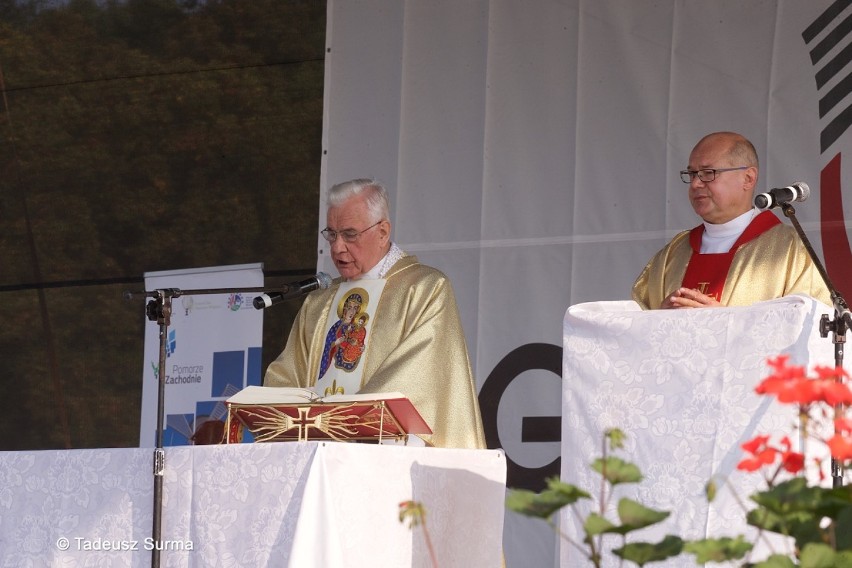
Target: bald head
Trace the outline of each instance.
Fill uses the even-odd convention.
[[[729,162],[727,166],[731,167],[742,166],[750,166],[755,168],[759,168],[758,156],[753,144],[746,138],[740,134],[734,132],[722,131],[712,133],[705,136],[697,143],[693,151],[704,145],[709,145],[719,149],[721,155],[727,158]]]
[[[689,158],[688,171],[715,170],[711,181],[702,181],[698,175],[694,176],[689,186],[689,198],[695,212],[706,222],[714,224],[726,223],[752,209],[753,192],[758,178],[758,161],[757,154],[751,142],[741,135],[733,132],[714,132],[703,137],[692,150]]]

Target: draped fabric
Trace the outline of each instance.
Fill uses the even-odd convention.
[[[765,359],[782,353],[790,356],[791,364],[808,366],[832,357],[832,343],[819,337],[816,322],[831,309],[809,297],[795,295],[748,306],[697,310],[643,310],[630,301],[585,303],[568,308],[564,320],[563,448],[562,479],[594,492],[601,480],[588,464],[600,455],[603,432],[615,426],[626,433],[625,448],[614,453],[641,468],[642,482],[620,486],[609,505],[614,509],[621,496],[638,500],[647,507],[672,513],[663,523],[632,533],[629,540],[659,543],[668,533],[686,539],[746,535],[759,552],[753,560],[767,556],[768,549],[755,528],[748,526],[740,503],[748,503],[748,496],[767,485],[760,474],[739,471],[735,467],[744,456],[739,446],[757,435],[790,436],[795,441],[796,408],[756,394],[753,387],[771,373]],[[560,512],[562,530],[576,542],[582,542],[584,533],[578,518],[597,508],[587,501]],[[591,566],[566,542],[561,547],[562,566],[578,567]],[[655,566],[676,568],[694,565],[694,555],[683,555]],[[716,498],[710,503],[703,492],[711,478],[719,487]],[[793,543],[771,539],[776,551],[788,554]],[[620,566],[618,557],[607,554],[603,566]],[[824,449],[810,448],[815,456]],[[609,519],[619,518],[610,510]]]
[[[168,447],[165,452],[160,543],[154,544],[152,451],[144,448],[18,452],[0,452],[0,566],[65,567],[80,566],[151,567],[152,547],[159,549],[163,568],[344,566],[366,568],[378,566],[426,566],[430,560],[427,545],[417,530],[399,522],[399,503],[409,500],[421,501],[428,510],[429,527],[439,565],[488,566],[499,566],[505,490],[505,456],[499,451],[398,447],[347,443],[307,442]]]
[[[563,314],[568,306],[586,302],[629,300],[633,283],[651,257],[677,234],[698,224],[677,171],[686,168],[690,150],[704,134],[724,129],[741,132],[755,144],[760,160],[758,192],[804,180],[813,190],[807,202],[796,204],[797,215],[817,251],[842,271],[852,264],[845,242],[849,215],[842,211],[850,180],[841,153],[851,151],[848,51],[852,36],[846,23],[852,9],[847,1],[821,0],[712,1],[519,0],[329,0],[321,191],[342,180],[371,175],[386,183],[391,192],[394,239],[405,249],[445,273],[454,284],[477,386],[482,392],[503,389],[499,401],[481,409],[486,428],[511,459],[510,484],[533,488],[532,480],[558,474],[561,455],[558,428],[527,437],[528,418],[558,424],[561,413],[558,369]],[[507,564],[549,566],[557,540],[548,527],[507,515]],[[821,206],[827,202],[822,173],[829,163],[833,193],[830,211],[839,240],[832,249],[821,238]],[[333,271],[324,242],[317,237],[318,270]],[[518,368],[515,357],[524,353],[541,354]]]

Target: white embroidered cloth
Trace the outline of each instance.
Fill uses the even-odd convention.
[[[795,409],[754,393],[754,387],[771,372],[764,361],[783,352],[791,355],[791,364],[835,366],[832,340],[819,338],[818,325],[821,313],[834,314],[830,308],[805,296],[791,296],[740,308],[641,311],[633,301],[585,303],[569,308],[564,318],[563,359],[562,479],[598,496],[600,478],[588,465],[601,455],[601,435],[606,428],[617,427],[627,433],[626,448],[615,454],[639,466],[645,479],[639,484],[617,488],[613,509],[620,497],[629,497],[655,509],[672,512],[663,524],[638,531],[631,540],[659,542],[667,533],[689,539],[747,534],[753,543],[756,532],[745,524],[745,515],[730,493],[734,488],[745,503],[755,490],[764,488],[761,475],[738,472],[735,466],[745,457],[739,445],[759,434],[794,434]],[[721,487],[711,507],[704,495],[705,484],[716,475],[727,479],[730,487]],[[564,510],[561,515],[562,530],[578,542],[583,540],[582,527]],[[563,566],[585,566],[579,553],[562,541],[560,555]],[[681,555],[672,561],[654,566],[692,566],[693,555]],[[608,555],[606,566],[617,566],[615,555]],[[621,546],[612,537],[606,550]],[[608,518],[617,523],[618,516],[611,510]],[[783,542],[777,552],[789,550]]]
[[[166,448],[161,549],[162,567],[383,566],[430,566],[422,530],[398,522],[399,502],[412,499],[425,504],[427,524],[440,566],[496,566],[500,565],[505,491],[505,456],[498,450],[463,450],[314,442]],[[28,452],[0,452],[0,566],[151,566],[151,552],[145,549],[152,532],[153,490],[152,449],[99,449]],[[140,550],[120,550],[134,546]]]

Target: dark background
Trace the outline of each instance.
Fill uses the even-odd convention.
[[[324,0],[232,0],[22,1],[0,0],[0,239],[0,354],[3,362],[0,450],[138,446],[145,325],[145,297],[124,300],[125,290],[144,290],[143,273],[151,271],[264,262],[266,286],[277,286],[315,273],[319,198],[326,4]],[[291,301],[264,312],[263,368],[280,352],[300,302]]]

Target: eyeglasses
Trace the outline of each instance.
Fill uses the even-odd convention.
[[[684,170],[680,171],[681,180],[685,183],[691,183],[697,175],[700,181],[707,183],[714,181],[717,174],[723,172],[748,169],[751,166],[742,166],[739,167],[711,169],[689,170]]]
[[[327,227],[321,231],[322,236],[330,243],[335,242],[340,235],[344,242],[351,243],[356,242],[361,234],[382,223],[381,220],[361,231],[357,231],[353,229],[349,229],[341,231],[336,231]]]

